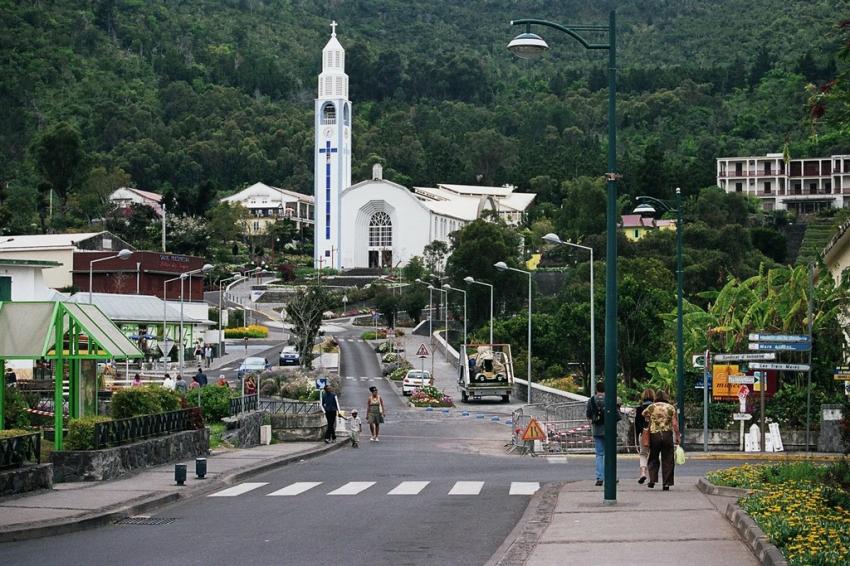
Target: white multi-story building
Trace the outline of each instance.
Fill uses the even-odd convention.
[[[791,159],[786,163],[782,153],[770,153],[763,156],[741,157],[726,157],[717,159],[717,185],[727,192],[737,192],[758,197],[762,202],[763,210],[788,210],[800,213],[812,213],[825,208],[841,208],[850,207],[850,155],[836,155],[820,158]]]

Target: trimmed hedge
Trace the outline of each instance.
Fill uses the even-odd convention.
[[[204,418],[207,423],[211,423],[216,422],[229,415],[229,401],[231,397],[239,396],[237,391],[231,390],[228,386],[218,385],[209,385],[191,390],[186,395],[185,399],[190,406],[198,406],[198,399],[200,394],[200,406],[203,412]]]
[[[124,389],[113,394],[111,404],[111,414],[114,419],[128,418],[143,415],[154,414],[179,410],[181,407],[179,394],[175,392],[156,385],[151,386],[135,387]]]
[[[68,429],[68,433],[65,439],[66,446],[65,450],[93,450],[95,446],[95,425],[98,423],[111,421],[111,418],[103,416],[90,416],[77,419],[73,419],[69,422]]]

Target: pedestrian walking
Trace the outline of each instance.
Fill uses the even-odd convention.
[[[670,402],[670,398],[664,390],[658,390],[655,395],[654,402],[643,411],[643,415],[649,424],[650,436],[650,447],[648,461],[649,481],[647,485],[651,489],[658,482],[659,468],[661,468],[663,490],[667,491],[674,483],[674,469],[675,465],[674,452],[674,445],[681,442],[680,432],[678,428],[677,410]]]
[[[338,398],[331,385],[327,385],[324,389],[321,398],[321,403],[322,409],[326,417],[327,423],[324,440],[326,444],[336,440],[336,432],[335,430],[337,413],[340,411]]]
[[[384,416],[385,414],[383,401],[376,386],[370,386],[369,390],[371,394],[367,402],[367,421],[370,427],[371,436],[369,441],[379,442],[380,424],[384,423]]]
[[[162,384],[162,387],[167,390],[174,390],[175,388],[175,384],[173,380],[169,374],[165,372],[164,377]]]
[[[141,380],[141,377],[139,373],[136,373],[131,384],[132,387],[141,387],[143,384]]]
[[[226,378],[225,374],[220,374],[217,383],[217,385],[226,387],[230,388],[230,385]]]
[[[208,385],[208,379],[206,375],[203,371],[199,365],[197,373],[195,376],[195,381],[202,387]]]
[[[5,382],[6,386],[14,386],[17,382],[17,377],[15,373],[11,367],[7,367],[4,374]]]
[[[213,350],[210,345],[206,345],[204,352],[205,367],[210,368],[213,355]]]
[[[346,417],[346,423],[353,449],[359,447],[359,437],[362,430],[362,423],[357,410],[352,410],[350,417]]]
[[[178,375],[174,385],[175,391],[182,394],[186,393],[188,389],[188,385],[181,374]]]
[[[635,434],[635,444],[639,454],[639,470],[640,476],[638,480],[638,484],[642,484],[646,481],[648,473],[647,466],[649,452],[649,444],[650,440],[649,435],[648,423],[646,419],[643,415],[644,410],[654,402],[655,393],[650,387],[642,391],[640,405],[636,408],[634,426]]]
[[[199,367],[203,364],[203,356],[204,352],[200,342],[196,344],[194,349],[193,354]]]
[[[588,399],[586,410],[586,417],[591,421],[591,433],[594,440],[595,452],[595,466],[596,486],[602,486],[604,474],[604,445],[605,423],[604,419],[605,393],[604,382],[600,381],[596,383],[596,393]]]

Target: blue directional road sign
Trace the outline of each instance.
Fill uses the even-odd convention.
[[[791,342],[810,342],[812,338],[808,335],[795,335],[775,334],[749,333],[749,340],[752,342],[782,342],[786,343]]]
[[[766,351],[808,351],[812,348],[810,343],[799,343],[789,342],[785,343],[775,342],[749,342],[749,350]]]

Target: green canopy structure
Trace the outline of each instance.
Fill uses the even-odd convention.
[[[55,448],[61,451],[63,438],[63,385],[67,375],[69,390],[69,415],[73,418],[96,412],[96,360],[142,358],[143,354],[101,310],[89,304],[54,302],[0,302],[0,376],[0,429],[4,428],[5,384],[5,360],[28,359],[45,359],[54,362],[54,402]],[[83,393],[84,381],[94,393],[86,402]]]

